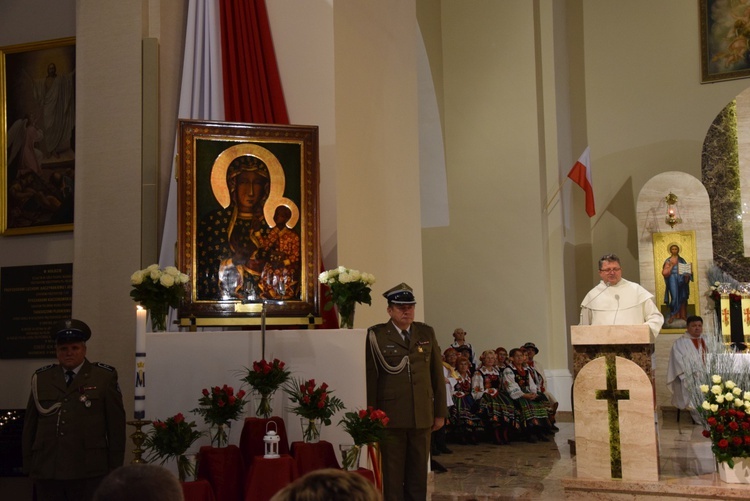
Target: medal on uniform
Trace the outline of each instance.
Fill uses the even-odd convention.
[[[90,408],[92,404],[85,393],[85,391],[89,390],[93,390],[97,388],[95,386],[85,387],[84,388],[83,386],[78,389],[81,394],[80,398],[79,396],[79,401],[84,404],[85,408]]]
[[[420,345],[417,349],[419,353],[422,353],[423,351],[423,349]]]

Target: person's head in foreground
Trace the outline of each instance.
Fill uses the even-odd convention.
[[[184,501],[183,490],[178,478],[164,467],[152,464],[130,464],[115,469],[104,478],[94,494],[93,501]]]
[[[334,469],[322,469],[310,472],[285,487],[274,496],[270,501],[382,501],[382,497],[373,484],[358,473]]]

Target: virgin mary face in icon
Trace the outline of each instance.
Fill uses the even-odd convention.
[[[231,196],[232,201],[240,214],[262,214],[264,205],[270,193],[270,177],[266,166],[259,160],[253,157],[241,157],[232,162],[227,172],[227,183]]]

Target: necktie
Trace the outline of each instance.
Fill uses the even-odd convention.
[[[401,333],[404,337],[404,338],[408,345],[410,342],[410,335],[409,331],[405,330],[402,330]]]
[[[66,385],[69,386],[72,382],[75,376],[75,372],[71,370],[67,370],[65,374],[66,374]]]

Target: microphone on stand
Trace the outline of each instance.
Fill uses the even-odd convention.
[[[607,290],[610,286],[609,282],[604,282],[605,286],[605,289],[603,289],[595,296],[585,304],[581,305],[581,308],[579,321],[579,325],[582,324],[583,314],[583,310],[589,306],[592,303],[603,293]]]
[[[616,310],[612,323],[612,325],[616,325],[616,318],[619,311],[619,302],[620,298],[619,294],[615,294],[614,298],[615,298],[617,302],[617,306]]]

